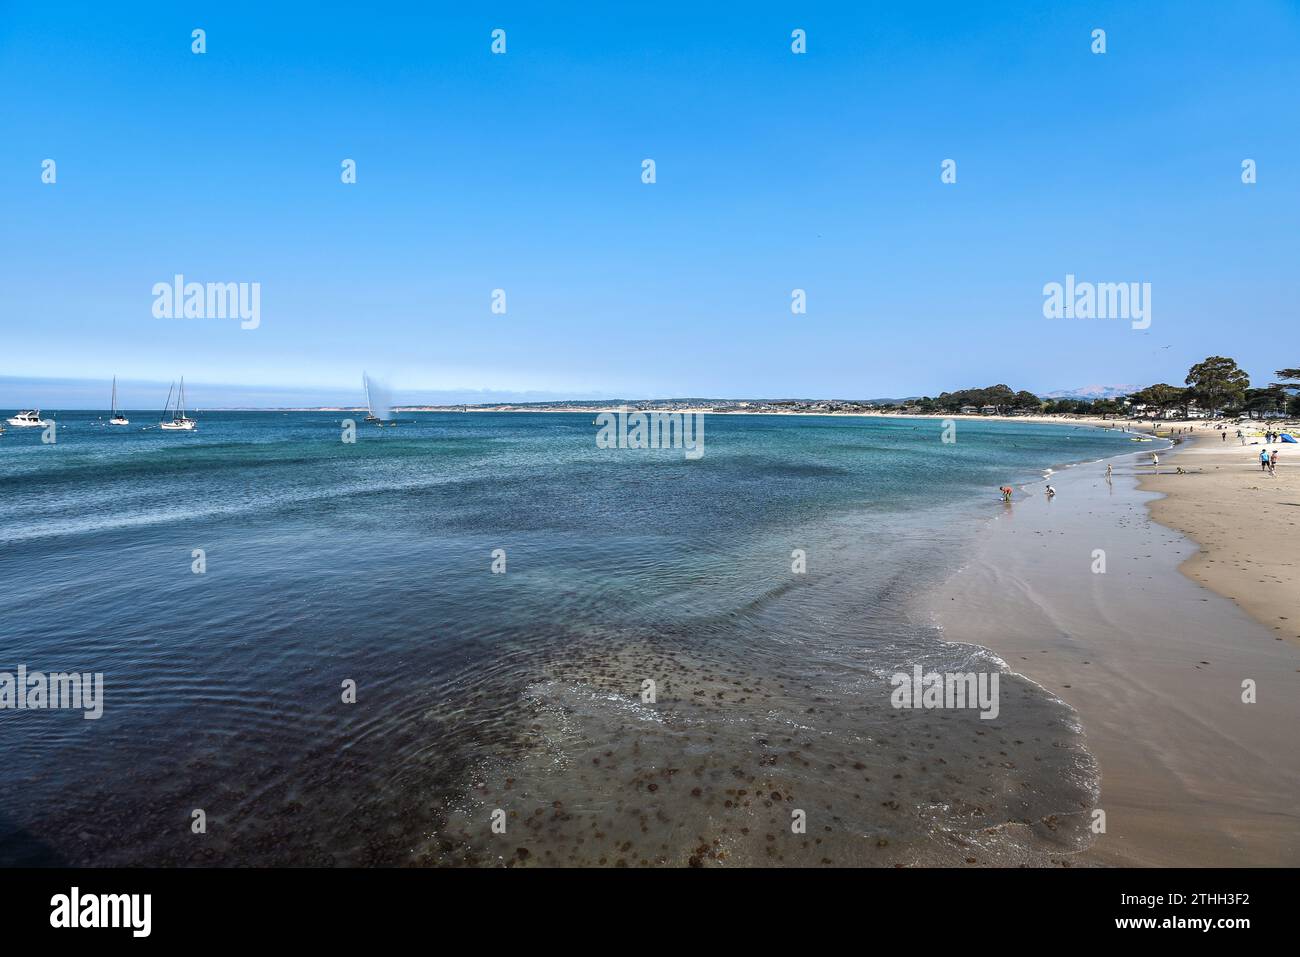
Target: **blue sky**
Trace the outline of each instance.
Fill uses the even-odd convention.
[[[1038,392],[1097,383],[1181,382],[1188,366],[1210,354],[1233,355],[1257,381],[1300,361],[1296,345],[1300,210],[1300,8],[1291,2],[1240,3],[744,4],[713,13],[700,4],[494,4],[474,13],[452,4],[278,8],[265,4],[0,4],[0,289],[0,401],[16,406],[38,391],[52,409],[118,374],[127,404],[154,405],[153,384],[186,375],[194,405],[211,406],[253,395],[356,401],[364,368],[404,395],[480,396],[903,396],[1001,381]],[[1098,282],[1151,282],[1153,322],[1145,334],[1118,320],[1045,320],[1041,287],[1069,273]],[[262,324],[154,318],[152,287],[177,273],[200,282],[260,282]],[[808,314],[790,314],[791,289],[807,289]],[[490,31],[507,30],[507,55],[490,54]],[[1258,184],[1240,183],[1242,159],[1258,162]],[[793,28],[807,30],[808,53],[789,52]],[[943,159],[957,160],[958,183],[939,182]],[[357,161],[358,183],[340,183],[342,159]],[[193,28],[207,30],[207,53],[190,53]],[[56,159],[57,184],[40,183],[43,159]],[[1107,53],[1090,52],[1090,32],[1107,30]],[[506,290],[507,314],[489,312],[494,288]],[[641,183],[642,159],[656,160],[658,182]]]

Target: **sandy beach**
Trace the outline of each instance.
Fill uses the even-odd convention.
[[[1300,463],[1287,461],[1285,445],[1276,479],[1258,471],[1258,446],[1241,446],[1233,425],[1226,443],[1217,431],[1196,428],[1187,442],[1161,456],[1161,475],[1151,476],[1149,448],[1112,460],[1116,472],[1109,482],[1100,462],[1064,470],[1050,477],[1059,494],[1048,502],[1040,482],[1024,487],[993,523],[978,553],[933,601],[934,614],[950,640],[979,643],[1074,707],[1101,770],[1100,808],[1107,828],[1077,860],[1080,864],[1151,865],[1293,866],[1300,862],[1300,816],[1293,800],[1300,791],[1300,761],[1292,739],[1300,714],[1300,603],[1297,599],[1295,510]],[[1245,682],[1253,682],[1256,703],[1242,701]],[[1104,551],[1105,571],[1098,571],[1098,550]]]
[[[1186,533],[1201,546],[1181,567],[1189,577],[1238,604],[1281,639],[1300,643],[1300,445],[1282,444],[1263,445],[1263,438],[1250,436],[1243,447],[1233,428],[1228,430],[1226,441],[1219,432],[1198,430],[1191,442],[1180,446],[1170,465],[1182,467],[1187,474],[1177,475],[1172,468],[1143,478],[1140,488],[1164,495],[1150,504],[1152,515],[1158,522]],[[1275,477],[1261,470],[1258,458],[1261,448],[1278,450],[1278,464]]]

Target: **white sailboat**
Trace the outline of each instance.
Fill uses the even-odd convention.
[[[195,429],[197,424],[195,420],[188,418],[185,413],[184,390],[183,376],[177,395],[177,401],[175,409],[171,409],[172,389],[170,389],[166,407],[159,425],[162,430],[173,431],[191,431]],[[172,411],[172,417],[169,422],[166,417],[169,409]]]
[[[367,406],[368,413],[364,419],[365,422],[370,423],[382,424],[382,419],[375,415],[371,398],[370,387],[368,376],[363,371],[363,384],[366,392]]]
[[[44,427],[48,425],[47,421],[42,419],[40,415],[40,410],[29,410],[20,412],[6,420],[9,425],[16,427]]]
[[[118,426],[125,426],[129,425],[129,420],[117,409],[116,400],[116,379],[114,375],[112,391],[112,415],[109,421],[109,425]]]

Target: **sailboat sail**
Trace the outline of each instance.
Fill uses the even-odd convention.
[[[383,420],[375,414],[371,395],[370,382],[368,376],[363,371],[363,384],[366,392],[367,414],[364,420],[366,422],[378,423]]]

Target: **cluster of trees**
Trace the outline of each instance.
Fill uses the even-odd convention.
[[[981,410],[988,409],[995,414],[1003,415],[1015,413],[1038,414],[1082,414],[1115,415],[1123,414],[1126,408],[1120,399],[1091,400],[1087,399],[1043,399],[1028,390],[1015,391],[1003,383],[983,388],[975,388],[942,393],[938,398],[923,397],[907,405],[928,414],[955,413],[966,406]]]
[[[1300,417],[1300,368],[1278,369],[1274,374],[1282,381],[1269,385],[1269,391],[1277,389],[1287,396],[1286,412],[1289,416]]]
[[[992,406],[998,414],[1006,414],[1015,411],[1039,411],[1043,403],[1039,397],[1027,391],[1015,391],[1003,383],[988,387],[960,390],[953,392],[944,392],[937,398],[924,397],[917,403],[924,411],[939,412],[955,412],[965,406],[980,408]]]
[[[1042,411],[1046,414],[1080,414],[1103,415],[1122,415],[1128,410],[1122,399],[1081,399],[1063,398],[1061,399],[1049,399],[1044,402]]]
[[[1042,399],[1027,390],[1016,391],[1004,384],[946,392],[935,398],[927,396],[901,407],[931,414],[954,413],[967,406],[1000,414],[1021,413],[1119,415],[1135,414],[1131,406],[1146,406],[1145,414],[1179,411],[1188,416],[1194,406],[1200,415],[1247,415],[1253,418],[1274,414],[1300,416],[1300,368],[1280,369],[1275,374],[1280,381],[1258,388],[1251,388],[1248,375],[1231,358],[1212,356],[1190,367],[1182,387],[1158,382],[1121,399]]]
[[[1044,399],[1026,390],[1016,391],[1003,383],[986,387],[944,392],[937,398],[926,396],[900,406],[889,405],[878,407],[890,409],[898,408],[913,409],[928,414],[955,413],[966,407],[988,411],[992,414],[1005,415],[1014,413],[1037,414],[1123,414],[1126,408],[1121,401],[1112,399],[1099,400],[1077,399]]]
[[[1154,384],[1129,396],[1130,402],[1164,414],[1176,409],[1186,416],[1193,405],[1202,414],[1248,415],[1253,418],[1273,414],[1300,415],[1300,369],[1280,369],[1275,374],[1281,380],[1261,388],[1251,388],[1248,375],[1231,358],[1212,356],[1190,367],[1182,388],[1165,383]]]

